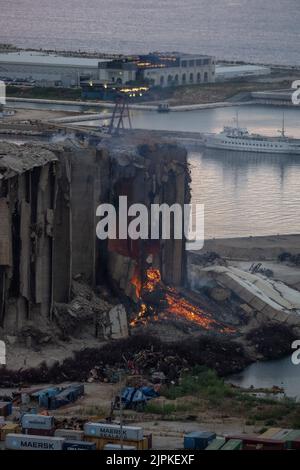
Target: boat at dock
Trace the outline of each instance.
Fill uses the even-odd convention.
[[[227,150],[261,153],[280,154],[291,154],[300,155],[300,139],[295,139],[286,135],[283,117],[283,125],[279,136],[271,137],[259,134],[251,133],[245,128],[240,127],[238,121],[238,117],[237,117],[235,126],[225,126],[221,132],[217,134],[216,133],[204,134],[204,145],[208,148]]]

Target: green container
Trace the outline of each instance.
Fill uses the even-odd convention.
[[[225,438],[217,438],[213,440],[205,450],[220,450],[222,448],[226,441],[225,442]]]
[[[292,449],[293,447],[293,441],[297,439],[300,439],[300,430],[292,430],[291,432],[284,436],[282,440],[286,441],[287,443],[287,447],[288,449]]]
[[[231,439],[226,442],[226,444],[220,449],[223,450],[242,450],[243,443],[242,440],[236,439]]]
[[[272,436],[271,439],[278,440],[286,440],[286,436],[292,432],[294,430],[292,429],[281,429],[280,431]]]

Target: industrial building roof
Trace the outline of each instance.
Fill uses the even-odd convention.
[[[58,160],[57,156],[45,146],[33,143],[20,145],[6,142],[0,142],[0,181],[23,173],[35,167],[41,167],[52,161]]]
[[[36,52],[23,51],[19,52],[4,53],[0,54],[0,63],[20,64],[29,65],[59,66],[72,67],[91,67],[98,68],[98,63],[108,61],[105,59],[99,59],[97,58],[93,59],[77,57],[68,57],[51,54],[42,53]]]
[[[231,73],[233,72],[238,74],[239,73],[252,73],[265,71],[267,74],[270,70],[270,68],[266,66],[254,65],[250,65],[244,64],[246,65],[233,65],[223,66],[217,65],[216,68],[216,74],[220,74]]]

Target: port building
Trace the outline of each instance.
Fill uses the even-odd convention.
[[[68,57],[51,54],[21,51],[22,52],[4,53],[0,54],[0,80],[12,82],[28,82],[40,86],[56,86],[71,87],[80,86],[80,82],[83,80],[98,78],[100,58],[93,59],[77,57]]]
[[[8,82],[42,86],[52,86],[73,87],[80,86],[82,82],[91,81],[97,81],[104,85],[143,85],[163,87],[207,83],[215,82],[215,59],[210,56],[196,54],[164,53],[153,53],[144,55],[126,56],[120,58],[106,59],[78,57],[62,56],[40,52],[21,51],[0,54],[0,79]]]
[[[100,82],[105,83],[127,84],[132,82],[147,83],[151,86],[158,86],[163,87],[185,85],[191,85],[205,83],[210,83],[215,81],[215,58],[210,56],[196,54],[164,53],[151,53],[151,54],[135,56],[99,63],[99,78]]]

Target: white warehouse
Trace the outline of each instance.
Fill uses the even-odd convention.
[[[19,81],[30,80],[34,81],[37,85],[44,86],[62,86],[66,87],[79,86],[81,80],[94,79],[98,79],[99,73],[99,63],[102,59],[94,59],[60,56],[34,52],[25,52],[4,53],[0,54],[0,79],[12,81],[15,80]]]

